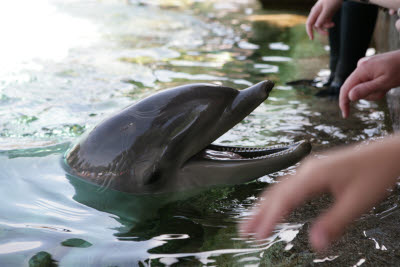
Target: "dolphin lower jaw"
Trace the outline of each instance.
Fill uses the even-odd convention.
[[[301,141],[290,145],[283,145],[260,148],[244,147],[229,147],[213,145],[208,146],[206,150],[200,153],[188,161],[175,176],[175,187],[180,188],[186,188],[216,185],[227,185],[248,182],[260,177],[280,170],[288,167],[296,163],[309,154],[311,147],[310,143],[305,141]]]

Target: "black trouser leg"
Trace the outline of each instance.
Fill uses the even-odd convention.
[[[340,88],[349,75],[354,71],[360,58],[364,57],[371,40],[375,25],[377,16],[378,8],[377,6],[348,1],[344,1],[341,9],[337,12],[333,18],[335,26],[329,30],[330,56],[330,64],[331,74],[327,90],[322,90],[315,95],[319,96],[338,95],[340,91]]]
[[[336,66],[334,82],[337,83],[341,86],[347,78],[355,69],[360,58],[364,57],[369,45],[370,44],[376,21],[378,9],[377,6],[348,1],[344,1],[341,11],[340,24],[340,46],[339,59]]]
[[[332,19],[335,25],[334,27],[329,29],[329,34],[330,56],[330,61],[329,65],[331,73],[327,83],[326,85],[329,86],[335,76],[336,68],[337,64],[339,60],[340,51],[341,29],[341,9],[339,9],[336,13]]]

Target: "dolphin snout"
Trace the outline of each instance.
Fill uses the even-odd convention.
[[[259,83],[262,89],[265,90],[266,93],[269,94],[274,86],[274,82],[273,82],[269,80],[265,80],[267,81],[263,81]]]
[[[265,80],[258,83],[244,90],[242,90],[242,92],[247,91],[247,94],[249,94],[253,96],[254,97],[259,98],[265,100],[269,95],[274,86],[274,82],[273,82],[269,80]]]
[[[248,88],[248,92],[251,94],[264,97],[267,98],[274,86],[274,82],[273,82],[269,80],[264,80],[266,81],[262,81]]]

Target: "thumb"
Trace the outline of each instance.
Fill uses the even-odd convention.
[[[315,25],[317,28],[321,28],[325,25],[331,25],[332,23],[332,18],[333,14],[330,14],[326,8],[323,8],[320,15],[317,20],[316,19]]]

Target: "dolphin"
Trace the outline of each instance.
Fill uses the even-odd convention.
[[[274,85],[272,81],[263,81],[246,89],[238,90],[228,87],[209,84],[189,84],[161,91],[127,107],[99,124],[78,143],[66,152],[63,162],[68,173],[92,183],[119,191],[136,194],[146,194],[172,192],[216,185],[229,185],[248,182],[267,174],[272,173],[295,164],[310,152],[312,146],[305,140],[293,144],[268,147],[246,147],[222,146],[211,143],[241,121],[267,99]]]

